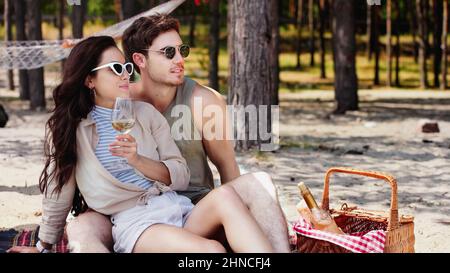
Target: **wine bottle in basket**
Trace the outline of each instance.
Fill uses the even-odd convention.
[[[345,234],[337,225],[329,213],[318,206],[313,196],[307,186],[301,181],[298,185],[299,190],[307,205],[309,209],[310,215],[310,219],[311,223],[315,229],[334,233],[339,234]]]

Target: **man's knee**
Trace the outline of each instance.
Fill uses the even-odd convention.
[[[241,183],[245,183],[245,186],[239,187],[238,193],[240,190],[247,191],[243,195],[249,196],[248,198],[252,199],[257,197],[260,198],[264,198],[264,196],[269,197],[274,200],[278,200],[278,195],[276,187],[271,177],[268,173],[260,171],[262,172],[256,172],[243,175]]]
[[[267,184],[267,185],[275,188],[275,186],[273,182],[272,177],[267,172],[259,171],[261,172],[257,172],[253,173],[253,178],[254,176],[255,180],[263,184]]]

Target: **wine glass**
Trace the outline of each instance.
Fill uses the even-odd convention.
[[[135,122],[135,114],[132,99],[128,97],[117,97],[115,103],[114,107],[112,111],[111,118],[112,126],[114,129],[122,134],[128,134],[134,126]],[[128,161],[124,158],[122,158],[117,161],[115,161],[112,167],[115,172],[122,171],[132,168],[128,165]]]

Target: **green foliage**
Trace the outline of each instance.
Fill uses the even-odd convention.
[[[94,1],[88,1],[87,12],[88,16],[96,16],[94,17],[101,16],[106,16],[115,15],[114,6],[114,0],[96,0]]]
[[[59,1],[51,0],[42,0],[41,5],[41,10],[42,14],[56,14],[58,7]]]

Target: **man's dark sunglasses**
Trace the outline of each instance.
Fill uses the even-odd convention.
[[[167,46],[159,50],[154,50],[146,49],[147,51],[156,52],[162,53],[167,59],[173,59],[176,54],[176,48],[178,48],[179,51],[181,56],[184,58],[188,57],[190,52],[190,48],[189,45],[181,44],[183,45],[178,46],[178,47],[171,46]]]

